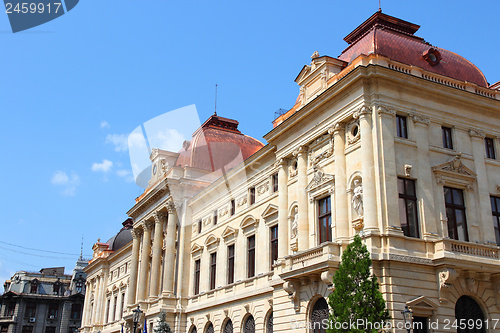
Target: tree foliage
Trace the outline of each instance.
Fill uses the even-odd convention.
[[[160,313],[160,317],[157,320],[157,324],[153,331],[155,332],[153,333],[172,333],[170,327],[166,321],[166,315],[165,311],[162,310]]]
[[[365,245],[363,245],[360,236],[356,235],[353,242],[349,244],[342,256],[342,260],[333,278],[335,289],[329,297],[329,304],[332,310],[330,314],[330,320],[332,329],[328,332],[376,332],[380,331],[381,323],[385,323],[390,318],[384,300],[380,291],[376,276],[372,275],[370,269],[372,262],[368,251]],[[362,325],[356,325],[361,322],[366,323]]]

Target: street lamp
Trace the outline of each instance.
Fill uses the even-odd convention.
[[[133,310],[133,319],[134,329],[133,333],[136,333],[137,326],[141,318],[143,311],[141,311],[139,306],[138,304],[137,309]]]
[[[405,310],[400,312],[404,315],[403,316],[405,325],[405,327],[408,333],[410,333],[412,325],[412,312],[413,311],[409,310],[408,305],[405,305]]]

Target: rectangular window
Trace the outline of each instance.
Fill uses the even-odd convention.
[[[34,280],[36,281],[32,281],[30,287],[30,293],[34,294],[38,293],[38,281]]]
[[[406,116],[396,115],[397,127],[397,136],[401,138],[408,138],[407,125],[407,118]]]
[[[7,333],[8,331],[8,325],[3,325],[1,326],[1,330],[0,332],[3,333]]]
[[[486,137],[485,139],[486,157],[490,159],[494,159],[496,158],[494,146],[494,140],[495,139]]]
[[[228,259],[227,282],[228,284],[232,284],[234,281],[234,267],[235,261],[234,263],[235,257],[235,248],[234,244],[229,246],[228,247]]]
[[[401,227],[403,231],[405,236],[418,238],[419,236],[418,220],[417,207],[417,200],[415,186],[415,181],[410,179],[398,178],[399,206],[399,212]]]
[[[213,213],[213,218],[214,224],[215,226],[218,222],[218,212],[216,209]]]
[[[251,235],[253,236],[248,237],[248,249],[247,268],[247,277],[249,278],[255,276],[255,235]]]
[[[114,300],[112,312],[111,317],[111,321],[115,321],[116,319],[116,312],[118,300],[118,297],[117,294],[114,298]]]
[[[47,326],[45,329],[45,333],[55,333],[56,329],[56,327],[52,326]]]
[[[15,311],[16,303],[9,303],[7,310],[6,316],[13,316]]]
[[[195,263],[195,267],[194,286],[194,293],[195,295],[199,294],[200,280],[200,260],[196,260]]]
[[[198,226],[198,233],[201,233],[202,231],[202,221],[200,220],[197,222]]]
[[[412,332],[415,333],[427,333],[428,331],[428,318],[426,317],[413,316],[413,323],[412,328],[413,328]]]
[[[249,194],[250,198],[249,199],[250,205],[254,204],[256,199],[255,188],[256,187],[252,187],[251,189],[250,187]]]
[[[500,245],[500,197],[495,197],[491,196],[490,198],[491,202],[493,221],[494,229],[496,240],[497,245]]]
[[[33,331],[33,326],[29,325],[24,325],[22,328],[22,333],[32,333]]]
[[[449,127],[447,127],[443,126],[442,129],[443,142],[443,146],[444,148],[453,149],[452,133],[452,129]]]
[[[274,264],[278,258],[278,227],[277,225],[270,228],[270,247],[271,251],[270,252],[271,256],[270,259],[271,267],[271,269]]]
[[[36,315],[36,303],[32,302],[30,302],[26,304],[26,306],[25,317],[32,318],[34,318]]]
[[[56,303],[51,303],[49,304],[48,317],[50,319],[57,319],[58,315],[58,311],[59,305]]]
[[[444,187],[445,203],[446,207],[446,211],[448,222],[448,233],[450,238],[455,240],[468,241],[468,234],[465,211],[465,205],[462,190],[448,187]]]
[[[216,283],[216,265],[217,253],[212,253],[210,256],[210,288],[211,290],[215,289]]]
[[[108,297],[106,305],[106,314],[105,321],[106,323],[110,321],[110,300]]]
[[[231,216],[235,214],[235,210],[236,206],[235,204],[235,200],[233,200],[235,199],[231,200],[231,210],[230,212]]]
[[[80,320],[81,318],[82,309],[82,305],[80,304],[72,304],[71,308],[71,312],[70,316],[71,320]]]
[[[272,175],[272,190],[273,192],[277,192],[278,190],[278,173],[276,173]]]
[[[121,301],[120,314],[120,318],[124,317],[123,316],[124,307],[125,297],[125,293],[122,293]]]
[[[319,244],[326,242],[332,241],[331,218],[331,200],[329,196],[322,199],[318,200],[318,218],[319,240]]]

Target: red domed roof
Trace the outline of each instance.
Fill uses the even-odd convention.
[[[421,38],[413,35],[419,28],[419,26],[379,12],[377,12],[347,36],[343,39],[350,44],[342,53],[339,57],[339,59],[350,62],[362,54],[366,55],[373,54],[381,55],[402,63],[419,67],[425,70],[463,81],[471,82],[483,87],[488,87],[488,84],[482,72],[472,63],[459,55],[447,50],[435,47],[426,42]],[[424,53],[432,49],[437,50],[441,57],[440,61],[433,63],[424,59]]]
[[[184,167],[185,166],[211,171],[222,169],[226,171],[242,162],[264,146],[261,142],[251,137],[242,134],[238,129],[238,121],[213,115],[192,134],[192,141],[184,141],[184,145],[177,160],[176,165]]]

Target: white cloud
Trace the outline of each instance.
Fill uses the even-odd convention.
[[[100,127],[101,128],[110,128],[110,125],[107,121],[103,120],[102,122],[101,120]]]
[[[109,143],[115,146],[114,150],[118,152],[123,151],[127,151],[128,149],[128,139],[127,135],[123,134],[108,134],[106,137],[106,143]]]
[[[156,137],[154,142],[158,148],[169,151],[173,151],[176,152],[182,148],[182,144],[185,139],[182,133],[181,133],[175,129],[168,129],[165,131],[160,131],[156,133]]]
[[[53,185],[58,186],[62,188],[61,194],[65,196],[75,196],[77,187],[80,185],[80,179],[78,175],[73,171],[69,176],[66,172],[57,170],[52,177],[51,182]]]
[[[95,172],[102,172],[106,173],[106,172],[110,171],[113,165],[113,162],[106,159],[103,159],[102,163],[93,163],[91,169]]]
[[[124,169],[120,169],[116,171],[116,173],[119,177],[123,178],[126,182],[133,182],[134,180],[134,178],[132,174],[132,171]]]

